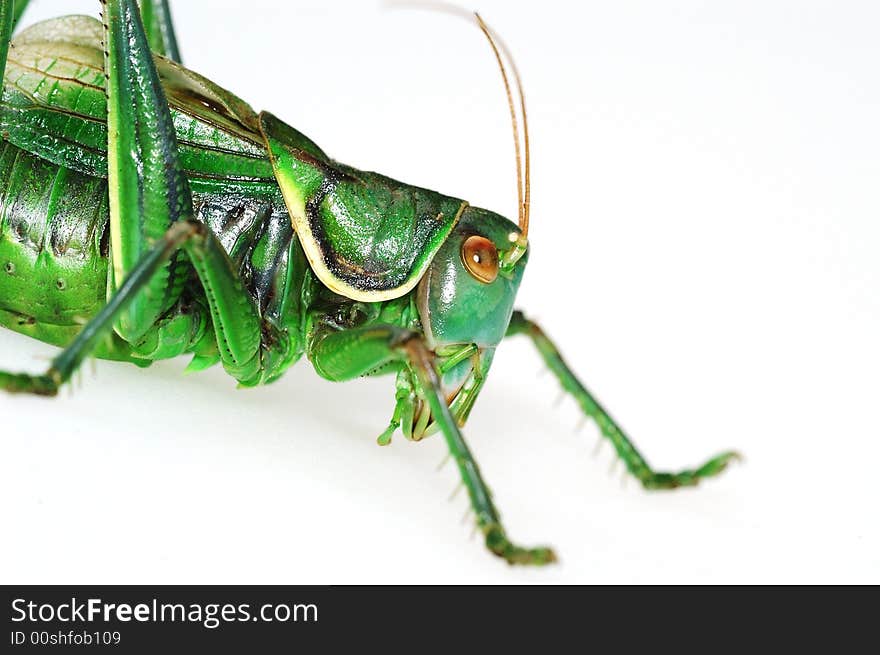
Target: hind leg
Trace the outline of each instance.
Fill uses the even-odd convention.
[[[193,217],[192,202],[188,182],[182,171],[176,135],[169,107],[150,52],[150,46],[141,22],[137,4],[134,0],[101,0],[104,31],[108,140],[107,147],[110,248],[107,295],[108,301],[120,288],[126,277],[151,248],[176,223]],[[127,342],[135,344],[158,322],[179,299],[189,270],[176,251],[158,268],[139,293],[114,320],[114,331]]]
[[[15,0],[0,0],[0,80],[2,80],[6,64],[11,36],[17,21],[27,4],[26,0],[20,5],[16,5]]]
[[[243,289],[237,274],[233,271],[226,253],[213,233],[203,224],[192,221],[182,221],[174,224],[131,270],[120,287],[92,320],[84,327],[71,344],[52,360],[50,368],[42,375],[15,374],[0,371],[0,388],[9,392],[54,396],[136,298],[143,293],[155,276],[170,259],[183,249],[192,262],[205,289],[218,348],[217,359],[222,361],[227,371],[243,385],[253,385],[262,381],[262,361],[268,350],[285,348],[283,339],[272,339],[279,344],[265,348],[261,338],[270,328],[262,324],[252,300]]]
[[[14,30],[28,6],[31,0],[9,0],[9,4],[12,5],[12,32]]]
[[[508,336],[523,334],[530,337],[546,363],[562,385],[563,389],[574,397],[586,415],[595,421],[604,437],[610,441],[629,472],[647,489],[670,489],[698,484],[701,479],[715,476],[722,472],[730,462],[740,457],[736,452],[725,452],[709,460],[697,468],[675,472],[658,472],[653,470],[628,437],[601,405],[576,377],[561,356],[558,350],[537,324],[527,319],[522,313],[517,311],[513,314],[508,331]]]
[[[54,396],[62,385],[67,382],[82,362],[94,349],[116,319],[138,295],[160,267],[192,237],[199,226],[189,223],[179,223],[168,231],[163,240],[150,251],[132,271],[118,291],[90,322],[82,330],[70,345],[54,358],[48,370],[40,375],[16,374],[0,371],[0,388],[10,392]]]
[[[108,103],[108,189],[110,209],[111,256],[107,303],[41,376],[0,373],[0,388],[15,392],[27,392],[51,395],[64,383],[110,327],[126,341],[136,346],[159,327],[167,327],[168,313],[179,299],[183,280],[194,269],[202,285],[217,344],[217,356],[229,373],[246,386],[261,382],[263,354],[268,349],[282,350],[286,343],[263,324],[256,307],[215,236],[203,224],[194,222],[190,189],[181,164],[172,120],[134,0],[107,0],[103,2]],[[203,317],[195,312],[172,315],[172,319],[192,322],[182,326],[184,332],[197,333]],[[264,335],[273,346],[264,346]],[[8,34],[9,18],[4,21]]]
[[[176,62],[181,63],[181,58],[172,19],[168,0],[140,0],[140,8],[145,31],[152,51]]]
[[[110,268],[108,276],[108,299],[115,297],[135,266],[175,224],[193,219],[192,197],[182,166],[171,113],[152,56],[149,41],[135,0],[102,0],[105,35],[108,108],[108,181],[110,205]],[[218,356],[229,373],[244,384],[255,384],[259,379],[262,325],[257,309],[222,248],[210,234],[185,244],[188,258],[175,251],[157,269],[114,320],[113,330],[129,343],[138,344],[181,296],[183,284],[193,267],[204,286],[219,351]],[[175,316],[175,320],[201,320],[199,315]],[[150,6],[167,9],[167,3],[154,1]]]

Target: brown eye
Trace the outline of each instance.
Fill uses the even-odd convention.
[[[481,236],[474,235],[467,238],[463,243],[461,254],[463,262],[469,273],[478,280],[485,283],[491,283],[497,278],[499,265],[497,249],[493,242]]]

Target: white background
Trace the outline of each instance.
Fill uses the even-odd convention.
[[[687,467],[731,446],[744,452],[747,462],[696,490],[649,494],[609,473],[610,448],[591,458],[597,432],[591,424],[574,436],[579,413],[570,399],[554,407],[559,389],[525,340],[504,344],[466,432],[514,539],[556,546],[562,564],[541,570],[511,568],[488,555],[461,522],[466,496],[446,501],[457,482],[453,466],[435,471],[446,450],[440,437],[412,445],[399,436],[388,449],[374,445],[393,408],[391,378],[335,385],[320,380],[304,361],[273,387],[239,391],[220,369],[183,378],[184,360],[160,363],[148,370],[101,361],[74,392],[55,400],[0,396],[0,580],[9,583],[825,582],[880,582],[877,465],[880,454],[880,192],[880,11],[873,2],[744,1],[734,2],[479,2],[477,6],[517,55],[527,87],[533,135],[533,253],[519,303],[540,321],[657,469]],[[187,65],[300,128],[338,159],[514,214],[513,153],[500,83],[488,47],[474,27],[445,14],[381,10],[379,3],[346,1],[189,0],[173,3],[182,50]],[[11,369],[39,370],[55,349],[2,330],[0,361]],[[97,2],[37,0],[25,23],[66,11],[96,12]]]

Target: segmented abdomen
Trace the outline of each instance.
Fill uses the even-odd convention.
[[[85,175],[45,161],[8,143],[0,144],[0,299],[1,323],[30,334],[38,323],[69,329],[60,331],[66,339],[70,331],[96,312],[106,300],[106,230],[108,219],[106,180]],[[34,335],[53,342],[58,341],[42,335]]]
[[[60,346],[69,343],[84,321],[93,316],[106,301],[108,206],[106,173],[106,115],[100,23],[88,17],[59,17],[32,27],[17,36],[10,51],[0,104],[0,127],[4,141],[0,151],[0,324]],[[256,115],[243,102],[200,76],[160,58],[157,63],[174,120],[183,165],[193,191],[195,219],[204,222],[216,233],[265,318],[289,333],[294,352],[300,350],[303,303],[311,277],[259,135],[255,130]],[[127,358],[126,344],[120,343],[98,356]],[[185,292],[196,297],[203,292],[195,280]],[[136,226],[139,221],[126,218],[123,224]]]
[[[5,142],[0,145],[0,325],[56,345],[65,346],[106,301],[109,215],[106,178],[88,176],[44,160]],[[292,359],[302,353],[301,328],[305,305],[306,285],[310,283],[309,269],[280,195],[235,193],[228,187],[209,193],[194,193],[195,219],[205,223],[217,235],[263,316],[289,335]],[[98,357],[129,360],[130,349],[119,338],[112,338],[97,352]],[[195,279],[184,292],[196,298],[203,292]]]

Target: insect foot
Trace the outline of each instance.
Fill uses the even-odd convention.
[[[552,549],[545,547],[540,547],[529,549],[520,547],[512,543],[508,538],[502,526],[496,523],[491,523],[483,526],[486,546],[491,552],[507,561],[510,565],[544,565],[557,562],[557,557]]]
[[[25,374],[13,374],[0,371],[0,389],[4,390],[11,393],[28,393],[45,396],[54,396],[58,394],[59,382],[57,375],[51,372],[47,374],[34,376]]]
[[[730,463],[736,461],[742,461],[742,456],[737,452],[731,451],[722,454],[711,459],[695,470],[687,470],[676,473],[669,473],[655,472],[648,470],[643,474],[637,476],[645,489],[654,490],[667,490],[687,486],[696,486],[702,479],[716,476],[725,470]]]

